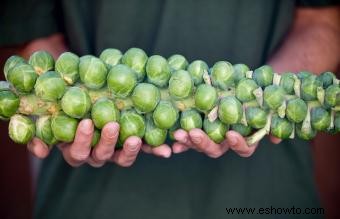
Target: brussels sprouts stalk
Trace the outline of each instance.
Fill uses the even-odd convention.
[[[247,71],[246,74],[246,78],[252,79],[253,71]]]
[[[300,79],[295,75],[293,76],[294,78],[294,91],[296,96],[300,98],[301,94],[300,96],[301,83]]]
[[[173,103],[178,110],[183,111],[190,108],[194,108],[195,106],[195,101],[193,97],[190,97],[183,100],[179,100],[179,101],[174,100]]]
[[[113,95],[110,91],[109,89],[103,88],[102,89],[96,90],[88,90],[88,94],[90,97],[92,103],[96,102],[99,99],[105,97],[112,99],[113,99]]]
[[[277,110],[277,112],[280,118],[284,118],[285,116],[286,109],[287,105],[285,99],[282,104]]]
[[[312,108],[313,107],[311,103],[309,102],[307,105],[307,114],[304,120],[303,121],[301,129],[302,133],[303,132],[309,133],[312,129],[311,124],[311,114],[310,112]]]
[[[321,104],[322,105],[324,104],[325,94],[325,89],[324,91],[323,87],[317,87],[317,98],[318,100]]]
[[[290,136],[289,137],[290,139],[294,139],[295,137],[295,123],[292,123],[292,127],[293,129]]]
[[[263,104],[263,91],[261,87],[259,87],[253,91],[253,93],[255,96],[258,103],[262,108]]]
[[[334,127],[334,121],[336,112],[333,110],[331,110],[331,118],[330,116],[331,119],[329,127],[326,129],[329,131],[333,129]]]
[[[205,70],[204,69],[203,78],[204,82],[209,85],[212,85],[211,78],[207,71]]]
[[[247,109],[246,104],[244,104],[242,105],[243,109],[243,113],[242,118],[240,122],[242,124],[245,126],[249,126],[248,125],[246,117],[246,112],[245,114],[246,110],[246,107]]]
[[[212,122],[214,122],[218,117],[218,106],[216,106],[208,113],[208,117],[207,115],[209,121]]]
[[[19,110],[18,108],[19,113],[26,115],[35,115],[37,116],[49,114],[53,114],[57,112],[61,109],[60,105],[56,102],[51,102],[45,101],[38,97],[32,94],[28,95],[20,96],[20,101]]]
[[[279,73],[274,73],[273,80],[273,85],[280,85],[281,75],[277,74]]]
[[[267,117],[266,125],[261,129],[260,129],[250,136],[246,138],[246,139],[248,146],[251,146],[257,142],[259,142],[265,135],[269,134],[270,130],[271,121],[273,113],[274,112],[270,112]]]
[[[115,104],[119,110],[129,109],[133,107],[133,103],[131,99],[132,98],[128,98],[122,99],[123,98],[118,98],[114,100]]]

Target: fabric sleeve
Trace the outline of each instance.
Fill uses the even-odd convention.
[[[0,17],[0,46],[13,46],[24,43],[28,42],[37,38],[48,36],[54,33],[58,32],[58,27],[56,17],[56,4],[55,0],[7,0],[2,3],[3,6],[1,10]]]
[[[331,6],[340,5],[340,1],[338,0],[296,0],[296,4],[297,6],[306,7],[320,7]]]

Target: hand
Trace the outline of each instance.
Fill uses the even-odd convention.
[[[247,145],[247,143],[243,136],[241,136],[238,132],[232,131],[227,131],[225,140],[219,144],[214,143],[201,129],[193,129],[188,132],[180,129],[174,133],[174,137],[178,141],[173,144],[173,153],[181,153],[191,148],[199,152],[205,153],[208,157],[217,158],[224,154],[230,149],[237,153],[240,157],[248,157],[252,155],[255,151],[258,145],[258,141],[255,145]],[[277,137],[270,136],[271,141],[276,144],[280,143],[282,139],[275,138]]]
[[[92,139],[94,127],[92,120],[88,119],[84,119],[79,124],[74,141],[71,143],[64,143],[57,145],[63,155],[64,158],[67,163],[74,167],[87,163],[94,167],[101,167],[107,162],[113,162],[122,167],[128,167],[133,164],[141,148],[149,153],[164,157],[170,157],[171,153],[171,148],[165,145],[155,148],[145,145],[142,146],[142,140],[135,136],[131,136],[125,141],[121,150],[115,150],[115,145],[116,145],[119,133],[119,124],[114,122],[106,124],[102,130],[100,141],[92,150],[90,145]],[[47,157],[50,151],[47,145],[38,138],[34,138],[27,146],[30,152],[39,158],[43,158]]]

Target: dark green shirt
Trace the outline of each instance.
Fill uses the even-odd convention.
[[[122,168],[110,163],[98,169],[85,165],[79,168],[71,168],[63,159],[59,151],[55,149],[43,164],[39,180],[35,213],[36,218],[172,218],[227,218],[262,217],[262,215],[228,214],[225,209],[234,207],[273,208],[293,207],[302,209],[320,207],[314,184],[310,146],[301,140],[287,141],[275,146],[264,139],[255,154],[249,158],[241,158],[233,152],[228,152],[219,159],[212,159],[202,154],[192,151],[173,156],[169,159],[163,159],[141,153],[132,168]],[[283,39],[289,29],[293,19],[294,11],[297,5],[318,6],[329,5],[332,1],[302,1],[284,0],[280,1],[264,0],[212,0],[149,0],[145,1],[131,0],[99,1],[65,0],[58,4],[52,1],[27,0],[18,2],[5,3],[5,9],[0,18],[0,45],[12,45],[21,43],[59,31],[64,32],[70,49],[80,55],[91,53],[97,55],[105,48],[114,47],[124,51],[131,47],[142,47],[149,55],[160,54],[167,57],[175,53],[183,54],[191,61],[198,59],[206,60],[210,65],[219,60],[227,60],[233,63],[244,63],[253,68],[264,64]],[[303,217],[310,218],[319,216],[311,215],[278,215],[266,215],[273,218]]]

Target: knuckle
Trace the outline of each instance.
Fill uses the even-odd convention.
[[[79,162],[80,161],[85,161],[88,157],[88,153],[80,152],[76,150],[72,150],[71,148],[70,153],[70,155],[72,159]]]
[[[96,161],[102,162],[108,160],[112,157],[113,153],[113,150],[97,150],[95,151],[94,152],[94,156]]]

